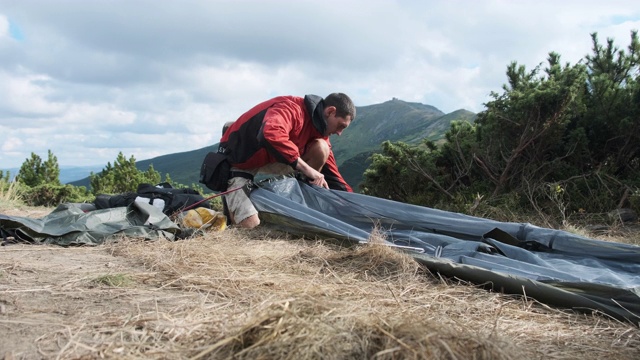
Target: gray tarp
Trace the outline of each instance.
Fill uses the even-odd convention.
[[[380,229],[386,237],[388,245],[407,250],[417,261],[442,274],[490,286],[494,289],[510,293],[523,294],[549,304],[579,310],[597,310],[620,319],[626,319],[637,325],[640,321],[640,247],[631,245],[590,239],[564,231],[542,228],[526,223],[501,222],[396,202],[360,194],[329,190],[308,185],[293,178],[286,178],[275,181],[263,181],[249,195],[265,222],[291,233],[332,238],[353,243],[365,243],[374,227]]]
[[[180,232],[180,228],[174,223],[161,211],[153,206],[144,203],[134,202],[130,206],[96,210],[85,212],[79,204],[66,203],[60,205],[52,212],[43,218],[37,219],[23,217],[0,215],[0,228],[4,234],[12,234],[18,240],[40,244],[53,244],[65,246],[74,245],[98,245],[109,239],[123,235],[148,239],[166,238],[173,241],[176,234]]]

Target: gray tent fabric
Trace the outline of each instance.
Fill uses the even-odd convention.
[[[476,283],[488,285],[495,290],[526,295],[547,304],[583,311],[596,311],[640,325],[640,246],[595,240],[559,230],[538,227],[527,223],[501,222],[392,201],[360,194],[318,188],[292,178],[285,177],[261,182],[249,193],[264,222],[290,233],[331,238],[353,244],[366,243],[372,230],[376,228],[386,236],[386,244],[408,252],[416,260],[433,271]]]
[[[83,210],[82,204],[67,203],[61,204],[49,214],[39,219],[28,218],[24,217],[0,215],[0,229],[5,234],[13,234],[17,240],[38,244],[52,244],[64,246],[77,245],[98,245],[108,240],[123,235],[151,240],[164,238],[170,240],[174,240],[176,235],[180,232],[180,228],[174,223],[159,209],[151,205],[144,203],[135,202],[128,206],[89,211]]]

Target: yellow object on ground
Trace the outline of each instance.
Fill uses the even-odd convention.
[[[180,214],[179,219],[183,226],[193,228],[205,230],[205,229],[209,229],[213,231],[222,231],[226,229],[227,219],[223,213],[202,207],[199,207]]]

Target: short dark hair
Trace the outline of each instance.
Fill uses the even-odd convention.
[[[341,117],[351,116],[351,120],[355,119],[356,113],[356,109],[354,104],[350,98],[346,94],[342,93],[330,93],[324,100],[325,107],[330,106],[336,107],[336,116]]]

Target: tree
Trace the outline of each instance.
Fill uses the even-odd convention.
[[[433,153],[439,156],[435,161],[437,167],[443,175],[442,183],[445,184],[447,191],[447,197],[451,198],[451,193],[457,191],[458,188],[468,188],[473,192],[481,190],[476,186],[481,183],[473,180],[481,177],[476,166],[474,166],[473,154],[478,152],[476,124],[472,124],[467,121],[453,121],[449,129],[444,136],[446,141],[440,148],[438,153]]]
[[[593,54],[586,57],[586,62],[588,69],[587,113],[580,125],[584,128],[590,143],[591,151],[591,166],[595,168],[604,167],[611,168],[610,172],[618,176],[626,177],[638,172],[638,159],[640,155],[640,44],[637,31],[633,31],[631,35],[631,41],[627,52],[614,46],[613,39],[607,39],[606,47],[599,43],[597,33],[591,34],[593,45]]]
[[[90,173],[90,182],[93,194],[117,194],[131,192],[135,192],[139,184],[144,183],[148,183],[155,184],[161,182],[161,177],[159,173],[155,171],[152,165],[144,172],[137,169],[135,165],[136,160],[132,155],[128,160],[120,151],[113,165],[109,162],[105,168],[98,174]]]
[[[30,187],[34,187],[42,183],[43,179],[42,169],[42,159],[36,154],[32,152],[30,158],[26,159],[21,166],[17,176],[17,180],[22,183]]]
[[[581,106],[581,96],[584,91],[586,75],[585,67],[581,65],[560,65],[560,56],[555,53],[550,53],[546,75],[538,76],[539,67],[530,72],[515,63],[510,64],[507,70],[509,84],[504,86],[502,94],[492,93],[493,100],[486,104],[486,110],[480,113],[477,119],[479,151],[473,156],[477,165],[494,186],[491,196],[495,196],[505,191],[518,190],[524,180],[539,182],[552,173],[554,163],[571,155],[575,149],[571,146],[563,146],[569,125],[575,117],[580,116]]]
[[[458,202],[461,190],[471,194],[483,188],[482,182],[472,180],[481,178],[478,171],[474,166],[471,149],[476,147],[476,135],[475,126],[466,121],[453,121],[450,128],[445,134],[446,143],[439,147],[432,142],[426,139],[420,145],[410,145],[400,142],[394,143],[387,141],[381,145],[382,152],[371,155],[372,163],[365,172],[362,187],[363,193],[375,196],[388,198],[398,201],[431,206],[447,204],[457,207],[462,204],[453,204],[454,200]]]
[[[373,155],[373,163],[365,173],[365,189],[373,195],[407,201],[424,201],[422,205],[446,204],[473,198],[480,199],[482,193],[490,203],[515,198],[517,206],[529,206],[542,214],[548,212],[550,206],[560,209],[564,217],[568,211],[604,212],[627,204],[640,187],[640,45],[635,30],[626,51],[616,48],[610,38],[605,46],[598,43],[597,34],[592,34],[593,53],[575,65],[561,63],[559,54],[551,52],[546,62],[530,71],[514,62],[507,66],[507,82],[500,93],[491,92],[492,100],[485,104],[486,109],[478,114],[475,125],[454,123],[445,135],[447,142],[438,148],[383,143],[382,153]]]
[[[47,160],[43,162],[41,158],[34,153],[31,153],[31,157],[25,160],[20,169],[17,176],[18,181],[30,187],[35,187],[43,184],[60,185],[59,176],[60,172],[57,157],[53,154],[51,150],[48,150],[48,156]]]
[[[386,141],[381,145],[383,154],[373,154],[372,163],[369,168],[365,171],[362,186],[363,192],[370,195],[389,198],[393,200],[417,204],[431,203],[434,199],[434,191],[452,198],[454,196],[442,185],[444,172],[437,168],[436,163],[438,156],[437,148],[433,142],[425,140],[422,146],[414,146],[401,142],[394,143]]]
[[[9,183],[11,179],[10,176],[10,171],[3,172],[5,171],[1,170],[0,171],[0,181],[2,181],[6,183]]]
[[[46,161],[42,164],[43,180],[43,184],[59,185],[61,184],[59,179],[60,171],[58,162],[57,157],[53,154],[51,150],[48,150],[48,156]]]
[[[372,162],[368,169],[365,170],[361,187],[364,194],[391,199],[397,201],[406,202],[410,194],[409,189],[404,185],[404,181],[411,182],[408,178],[410,177],[406,170],[406,162],[401,159],[405,156],[402,151],[395,151],[399,148],[408,146],[402,143],[395,144],[388,141],[381,143],[382,153],[374,153],[371,158]]]

